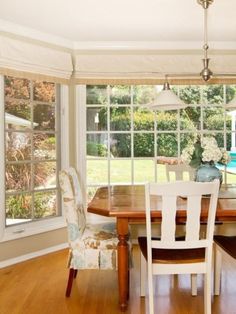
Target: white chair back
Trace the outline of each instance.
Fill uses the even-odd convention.
[[[145,185],[146,220],[147,230],[147,237],[150,242],[148,246],[155,248],[164,248],[168,249],[175,248],[181,249],[186,248],[193,248],[208,247],[212,246],[216,208],[219,188],[219,181],[207,182],[209,183],[177,181],[163,184],[153,183],[149,183]],[[151,209],[151,196],[161,197],[161,208],[156,208],[162,211],[161,234],[160,240],[151,240],[152,233],[151,230],[151,217],[150,213]],[[186,212],[186,230],[185,239],[182,241],[176,240],[175,230],[176,232],[176,212],[178,208],[178,203],[187,203],[185,208]],[[201,205],[202,197],[206,196],[206,195],[210,197],[210,201],[206,235],[206,239],[200,239],[200,223]]]
[[[60,171],[59,175],[59,179],[62,195],[63,202],[67,224],[69,240],[70,242],[75,240],[75,239],[80,237],[83,233],[86,226],[86,216],[82,196],[81,188],[76,170],[72,168],[68,170],[64,170]]]
[[[195,169],[187,165],[183,164],[179,164],[171,165],[167,164],[166,167],[166,175],[167,181],[184,180],[188,179],[187,180],[193,181],[195,177]]]

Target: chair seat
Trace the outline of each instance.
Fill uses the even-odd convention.
[[[231,256],[235,259],[236,259],[236,245],[235,247],[236,241],[236,236],[231,236],[215,235],[214,238],[215,243],[225,251]]]
[[[73,239],[72,243],[72,247],[76,249],[116,249],[117,247],[118,241],[115,223],[104,223],[100,224],[87,224],[83,233],[81,237],[80,238],[76,237],[76,227],[72,225],[74,224],[69,224],[70,239],[74,238]]]
[[[70,234],[70,239],[75,239],[71,243],[71,248],[73,248],[73,254],[70,266],[76,269],[117,269],[117,248],[118,240],[116,231],[116,227],[115,223],[104,223],[102,224],[87,224],[82,236],[77,238],[76,237],[76,228],[71,224],[68,225],[68,229]]]
[[[178,264],[185,263],[190,263],[203,262],[205,258],[205,249],[203,248],[200,248],[196,249],[152,249],[152,255],[154,264],[155,263],[165,263],[163,264],[170,263],[180,263]],[[139,237],[138,240],[139,245],[142,253],[146,260],[147,260],[147,238],[145,237]]]

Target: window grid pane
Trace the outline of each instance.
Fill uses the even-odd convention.
[[[57,178],[60,165],[60,147],[59,142],[60,128],[59,105],[56,101],[56,95],[58,92],[55,83],[28,80],[6,76],[4,77],[5,111],[5,133],[6,169],[6,226],[24,222],[28,222],[39,219],[58,216],[60,213],[60,207]]]
[[[147,104],[155,100],[157,91],[162,90],[161,86],[108,86],[99,87],[93,86],[87,87],[87,120],[92,106],[91,97],[88,102],[88,95],[93,95],[93,99],[97,99],[93,103],[94,112],[99,110],[99,121],[105,121],[106,128],[101,129],[87,126],[87,162],[94,158],[107,163],[105,174],[108,184],[139,184],[149,181],[166,181],[165,172],[165,166],[159,162],[174,160],[180,157],[182,151],[189,142],[193,141],[197,134],[204,136],[209,135],[214,135],[220,147],[225,147],[228,151],[236,149],[236,115],[222,106],[236,95],[236,85],[212,85],[172,86],[172,88],[188,106],[184,109],[169,111],[160,111],[152,112],[147,108]],[[95,174],[101,170],[93,166],[93,179],[90,175],[87,181],[88,187],[101,186],[106,180],[99,181]],[[236,184],[236,173],[234,178],[227,170],[224,183]],[[106,109],[99,109],[99,102]],[[92,114],[95,121],[96,114]]]

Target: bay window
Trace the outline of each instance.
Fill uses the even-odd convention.
[[[102,185],[125,184],[139,184],[148,181],[165,181],[165,163],[180,157],[182,151],[193,138],[196,133],[203,135],[214,135],[220,147],[225,147],[234,159],[235,141],[235,118],[236,112],[225,108],[225,104],[229,102],[236,92],[236,85],[200,85],[172,86],[173,89],[186,104],[186,108],[181,110],[161,111],[152,112],[148,108],[148,103],[154,101],[156,92],[161,87],[151,86],[95,85],[86,85],[86,92],[86,144],[86,176],[89,199],[93,195],[97,187]],[[236,184],[236,168],[230,168],[220,167],[223,172],[224,184]]]

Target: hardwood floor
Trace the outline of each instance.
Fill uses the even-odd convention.
[[[68,271],[66,268],[67,254],[67,250],[63,250],[58,252],[50,254],[5,268],[0,270],[0,314],[65,314],[69,313],[84,314],[113,314],[120,313],[118,305],[117,282],[117,273],[114,271],[89,271],[87,270],[79,272],[73,286],[70,298],[64,298]],[[191,296],[190,282],[190,277],[185,275],[179,276],[159,276],[156,281],[156,313],[161,314],[199,314],[203,313],[203,279],[200,275],[198,279],[198,296],[194,297]],[[212,314],[236,314],[236,270],[229,264],[224,264],[222,284],[222,291],[220,296],[212,298]],[[145,314],[145,298],[139,298],[139,268],[138,247],[134,247],[134,267],[131,271],[131,280],[129,308],[126,313],[129,314]]]

